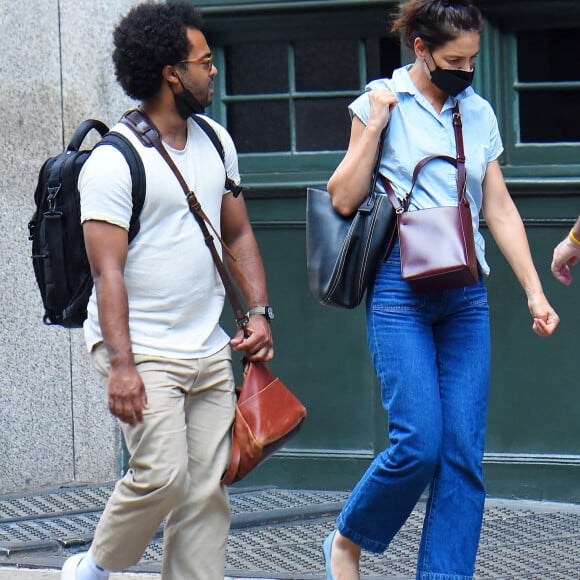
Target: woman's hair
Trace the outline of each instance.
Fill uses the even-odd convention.
[[[113,59],[116,77],[126,94],[134,99],[143,100],[149,99],[158,93],[162,80],[162,69],[167,65],[173,65],[188,57],[191,48],[186,29],[191,28],[201,30],[202,18],[197,9],[190,2],[173,2],[161,3],[147,2],[131,9],[115,28],[113,36],[114,44]]]
[[[395,33],[401,33],[402,40],[407,47],[413,50],[415,38],[421,38],[429,48],[437,48],[454,39],[461,33],[474,31],[479,33],[483,28],[483,20],[480,10],[469,0],[411,0],[400,4],[399,11],[393,22],[391,31]]]

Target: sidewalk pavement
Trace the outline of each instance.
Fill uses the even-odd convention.
[[[60,580],[60,570],[46,569],[16,568],[0,568],[0,580]],[[115,573],[114,573],[110,575],[110,580],[160,580],[160,574]],[[230,577],[227,577],[223,580],[236,580]],[[252,580],[250,577],[243,580]],[[266,580],[262,578],[257,580]]]
[[[275,488],[245,488],[231,491],[232,523],[227,546],[225,580],[322,580],[326,577],[321,547],[324,537],[335,527],[336,517],[349,493],[341,491],[291,490]],[[114,483],[110,482],[103,484],[75,484],[53,489],[0,497],[0,580],[60,580],[60,568],[67,557],[90,545],[95,527]],[[580,505],[490,498],[486,502],[481,538],[474,580],[580,580]],[[417,554],[425,513],[425,501],[420,501],[383,556],[364,552],[361,559],[361,580],[412,580],[415,576]],[[139,562],[127,572],[111,574],[111,580],[159,580],[163,551],[161,527]]]
[[[60,580],[60,570],[44,570],[21,568],[0,568],[0,580]],[[159,580],[161,575],[123,573],[119,574],[115,573],[110,575],[110,580]]]

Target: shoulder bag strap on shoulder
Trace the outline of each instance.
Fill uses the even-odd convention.
[[[216,248],[208,224],[230,257],[235,260],[234,256],[225,244],[203,211],[195,193],[188,187],[187,183],[162,143],[159,131],[143,111],[135,109],[123,115],[121,122],[131,128],[145,146],[155,148],[170,167],[180,184],[186,196],[190,210],[193,214],[203,234],[205,242],[209,249],[233,310],[237,326],[245,331],[248,321],[248,317],[241,305],[232,281]]]
[[[453,111],[453,123],[456,141],[457,159],[457,178],[459,202],[464,202],[466,193],[466,174],[464,144],[462,130],[462,120],[459,108],[459,101],[456,101]]]
[[[461,115],[459,109],[459,104],[457,101],[453,109],[452,121],[454,129],[456,145],[456,153],[457,157],[453,157],[446,155],[430,155],[420,160],[415,167],[413,174],[411,187],[402,204],[401,203],[402,210],[400,210],[395,206],[396,211],[404,211],[408,207],[408,203],[420,173],[427,163],[435,159],[441,159],[455,166],[457,170],[457,179],[458,199],[459,203],[466,203],[466,175],[464,145],[463,140]]]

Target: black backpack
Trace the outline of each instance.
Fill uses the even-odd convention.
[[[74,133],[65,151],[45,161],[41,169],[34,197],[36,209],[28,225],[29,239],[32,243],[32,260],[35,275],[45,309],[43,320],[46,325],[58,325],[69,328],[81,327],[87,315],[87,305],[92,290],[93,282],[85,247],[80,216],[80,197],[77,184],[79,172],[93,150],[80,150],[82,142],[93,128],[103,136],[93,149],[103,144],[114,145],[124,156],[131,171],[133,208],[129,233],[130,242],[139,231],[139,217],[145,198],[145,174],[142,160],[130,142],[121,134],[110,132],[105,124],[97,120],[89,119],[82,122]]]
[[[108,127],[101,121],[90,119],[80,124],[74,133],[68,146],[64,152],[47,160],[42,166],[34,197],[36,209],[28,225],[32,251],[33,268],[44,306],[43,322],[48,325],[58,325],[68,328],[81,327],[87,315],[87,306],[92,290],[93,282],[85,247],[80,216],[80,197],[77,184],[80,171],[93,150],[80,150],[83,139],[94,128],[103,136],[93,149],[104,144],[113,145],[124,155],[131,171],[133,208],[128,235],[129,242],[136,236],[140,228],[139,217],[145,198],[146,185],[144,168],[141,158],[132,145],[122,134],[108,131]],[[204,131],[216,149],[223,163],[225,158],[222,145],[215,131],[205,119],[194,114],[193,118]],[[225,187],[236,196],[243,190],[226,175]]]

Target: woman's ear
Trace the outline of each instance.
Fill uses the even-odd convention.
[[[421,59],[425,59],[428,52],[428,47],[420,37],[416,37],[414,41],[414,45],[413,47],[416,57]]]

